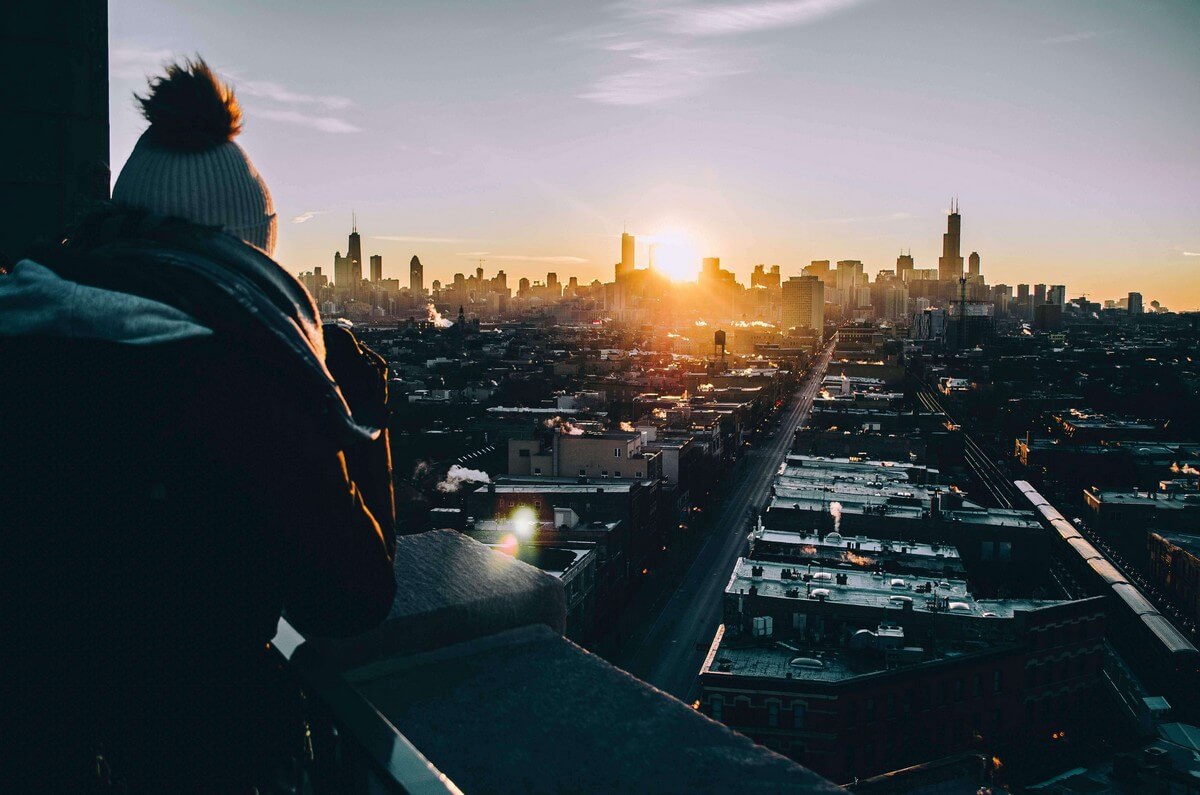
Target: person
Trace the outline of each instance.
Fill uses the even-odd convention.
[[[303,737],[299,694],[268,647],[282,612],[301,633],[342,637],[364,631],[384,619],[393,601],[394,509],[386,430],[386,364],[342,326],[324,325],[304,287],[273,260],[276,220],[267,185],[234,139],[242,127],[241,110],[231,90],[201,61],[171,65],[139,100],[149,124],[116,182],[112,202],[93,211],[59,242],[38,246],[0,278],[0,761],[0,791],[79,791],[120,785],[126,791],[224,791],[230,787],[260,787],[299,753]]]

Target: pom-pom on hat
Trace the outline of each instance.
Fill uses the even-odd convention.
[[[120,173],[112,192],[114,202],[211,226],[219,226],[271,255],[276,238],[276,217],[270,192],[243,149],[233,140],[242,129],[242,112],[231,88],[218,78],[202,59],[167,65],[165,75],[150,80],[148,94],[135,97],[149,124]]]

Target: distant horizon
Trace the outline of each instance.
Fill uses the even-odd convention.
[[[240,140],[272,191],[280,220],[276,257],[291,272],[331,270],[334,252],[344,250],[352,211],[358,215],[364,255],[382,254],[385,277],[406,280],[409,257],[420,255],[428,283],[473,271],[481,257],[487,270],[540,281],[548,271],[611,282],[623,226],[640,238],[669,234],[698,260],[713,255],[744,284],[757,263],[795,275],[812,260],[860,259],[869,274],[892,268],[900,250],[911,250],[918,268],[936,268],[949,197],[962,201],[964,256],[978,250],[988,284],[1065,283],[1069,297],[1118,300],[1133,290],[1176,311],[1200,310],[1200,159],[1194,147],[1200,120],[1199,4],[1173,0],[1154,4],[1060,0],[1027,8],[1001,2],[826,0],[630,0],[621,3],[541,2],[396,5],[368,0],[333,7],[308,0],[277,6],[228,0],[126,0],[110,9],[112,171],[114,179],[144,127],[130,98],[167,59],[199,53],[232,82],[245,109],[246,129]],[[648,250],[639,242],[638,265],[645,268]]]

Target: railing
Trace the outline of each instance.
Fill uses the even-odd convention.
[[[342,745],[336,764],[354,769],[340,771],[336,793],[403,793],[407,795],[461,795],[461,791],[414,747],[392,724],[348,683],[338,670],[307,645],[304,638],[282,617],[270,645],[284,660],[309,698],[315,700],[328,716],[337,730]],[[318,749],[318,765],[322,762]]]

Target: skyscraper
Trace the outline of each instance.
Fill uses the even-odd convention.
[[[813,260],[810,265],[803,268],[803,273],[807,275],[811,275],[815,277],[824,284],[828,282],[830,269],[830,261],[826,260],[819,261]]]
[[[837,261],[836,281],[835,285],[838,290],[850,293],[857,287],[866,283],[862,261],[852,260]]]
[[[623,231],[621,238],[621,259],[616,268],[616,278],[621,279],[631,273],[635,270],[635,237]]]
[[[410,291],[414,294],[421,294],[424,292],[423,281],[423,265],[415,254],[410,261]]]
[[[961,218],[958,211],[957,199],[951,205],[948,221],[948,229],[943,238],[943,253],[939,260],[939,280],[944,281],[957,281],[963,277],[963,259],[960,252],[961,238]]]
[[[370,280],[373,284],[382,281],[382,255],[371,255],[370,260]]]
[[[896,264],[896,275],[899,280],[904,281],[908,281],[908,273],[913,270],[915,266],[914,259],[910,253],[906,254],[903,253],[898,256]]]
[[[782,302],[781,323],[784,333],[793,328],[803,328],[815,330],[819,336],[823,329],[824,313],[824,286],[816,276],[806,275],[791,278],[782,284]]]
[[[1141,293],[1137,292],[1129,292],[1127,299],[1127,310],[1130,315],[1139,315],[1143,313],[1143,297]]]
[[[356,227],[356,217],[352,222],[352,231],[349,236],[347,257],[350,261],[352,285],[353,289],[357,289],[359,284],[362,280],[362,266],[363,262],[361,248],[361,239]]]
[[[335,252],[334,259],[334,279],[335,287],[340,291],[345,291],[350,289],[353,283],[352,278],[351,258],[347,257],[343,257],[340,252]]]
[[[1033,303],[1035,307],[1046,303],[1047,295],[1047,286],[1044,284],[1035,284],[1033,290]]]
[[[973,252],[969,255],[968,262],[968,274],[972,276],[979,276],[981,271],[980,266],[980,256],[977,252]]]
[[[1066,289],[1065,285],[1051,285],[1047,293],[1047,303],[1059,306],[1065,306],[1066,302]]]

